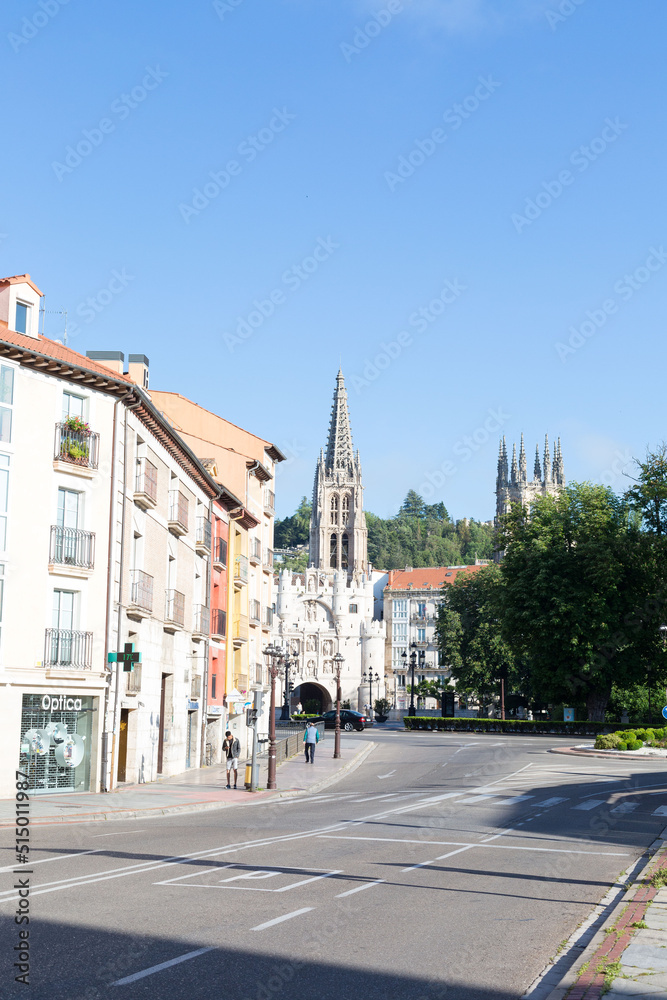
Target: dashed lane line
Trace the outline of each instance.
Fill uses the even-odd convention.
[[[336,895],[334,898],[343,898],[365,890],[374,886],[379,885],[385,882],[384,878],[374,881],[365,883],[352,889]]]
[[[251,928],[252,931],[260,931],[271,927],[311,911],[315,908],[313,907],[305,907],[278,917]]]
[[[115,986],[121,986],[128,985],[141,979],[199,956],[215,949],[212,947],[204,947],[157,965],[114,982],[110,985]]]

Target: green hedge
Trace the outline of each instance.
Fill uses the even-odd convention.
[[[618,750],[623,751],[640,749],[645,743],[652,747],[663,747],[667,736],[667,729],[647,727],[647,728],[638,727],[628,730],[620,730],[604,735],[598,736],[595,743],[595,749]]]
[[[570,722],[548,721],[528,721],[512,719],[507,720],[478,718],[451,718],[404,716],[404,725],[407,730],[419,730],[512,733],[532,734],[597,736],[598,734],[612,730],[612,724],[581,721]]]

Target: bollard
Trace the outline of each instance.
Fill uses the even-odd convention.
[[[247,763],[245,767],[245,776],[244,783],[247,790],[251,790],[252,768],[251,763]]]

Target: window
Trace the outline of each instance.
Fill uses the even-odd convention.
[[[417,606],[417,613],[418,617],[422,618],[426,617],[426,602],[419,602]]]
[[[349,517],[349,509],[350,499],[349,494],[345,494],[342,499],[342,513],[343,523],[346,524]]]
[[[330,503],[330,523],[335,525],[338,524],[339,499],[337,495],[332,495]]]
[[[0,563],[0,623],[2,622],[3,614],[4,592],[4,585],[5,565]],[[0,638],[1,636],[1,631],[2,631],[0,626]]]
[[[393,611],[392,616],[394,620],[407,620],[408,613],[407,600],[405,599],[393,601]]]
[[[57,630],[72,630],[74,621],[74,592],[58,590],[54,590],[52,627]]]
[[[211,678],[211,695],[212,699],[216,699],[217,676],[214,672]]]
[[[17,333],[27,334],[28,330],[29,305],[21,302],[17,302],[16,307],[16,323],[15,328]]]
[[[3,365],[0,370],[0,441],[7,443],[11,443],[12,421],[13,392],[14,384],[14,369]]]
[[[402,675],[398,675],[397,679],[399,688],[405,688],[406,686],[406,675],[404,674],[400,674]]]
[[[63,392],[63,404],[62,417],[63,421],[72,416],[78,416],[83,418],[84,402],[83,398],[68,392]]]
[[[395,670],[403,670],[405,663],[402,653],[407,653],[406,647],[397,646],[393,646],[392,651],[392,668]]]
[[[9,473],[9,466],[10,460],[9,456],[0,454],[0,551],[5,551],[7,546],[7,521],[8,499]]]
[[[330,539],[330,568],[337,568],[338,560],[338,548],[337,535],[334,533],[332,533]]]
[[[343,534],[342,538],[341,551],[341,568],[346,569],[348,568],[349,550],[348,534]]]
[[[64,528],[76,529],[79,527],[80,493],[64,488],[58,488],[58,497],[57,526]]]
[[[426,642],[426,629],[421,627],[417,629],[417,642],[421,643]]]
[[[350,604],[349,607],[349,613],[352,614],[357,614],[358,612],[358,605],[356,604]]]
[[[393,643],[400,643],[407,644],[408,634],[408,627],[407,622],[403,623],[394,621],[392,627],[392,639]]]

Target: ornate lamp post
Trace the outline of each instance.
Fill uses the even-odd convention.
[[[335,731],[334,750],[333,759],[341,758],[340,745],[340,730],[341,689],[340,680],[341,669],[344,659],[343,655],[338,651],[333,657],[336,680],[336,710]]]
[[[277,646],[270,644],[264,649],[263,653],[270,658],[269,669],[271,681],[269,728],[268,775],[267,789],[276,789],[276,749],[275,726],[275,682],[279,672],[279,662],[283,655],[283,651]]]
[[[417,663],[417,651],[416,642],[411,644],[410,662],[411,680],[411,699],[408,714],[410,716],[415,716],[416,712],[414,702],[415,678],[415,671]],[[402,654],[403,666],[407,671],[407,652],[403,652]]]
[[[377,672],[373,676],[373,671],[369,669],[368,674],[365,671],[362,677],[363,682],[369,684],[369,697],[371,713],[371,722],[374,715],[372,693],[372,686],[374,681],[379,686],[380,680]]]
[[[285,682],[283,703],[280,720],[282,722],[289,722],[290,718],[290,708],[289,704],[290,690],[290,682],[289,678],[290,666],[297,661],[297,656],[290,649],[286,649],[284,654],[285,672]]]

